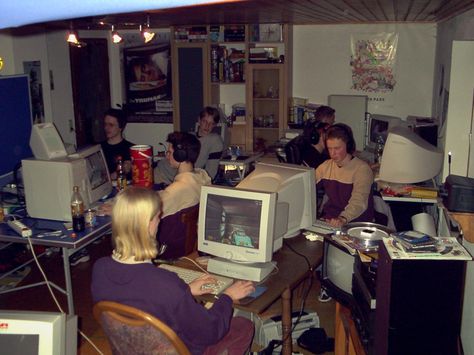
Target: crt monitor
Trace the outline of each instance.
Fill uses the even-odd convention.
[[[379,180],[392,183],[409,184],[427,181],[438,175],[441,169],[443,160],[443,152],[439,149],[432,145],[408,128],[399,126],[393,128],[389,133],[384,148],[379,171]]]
[[[368,137],[368,142],[367,147],[374,150],[377,143],[377,138],[380,137],[382,138],[384,143],[386,142],[389,131],[394,127],[402,125],[404,123],[401,118],[392,116],[375,114],[371,114],[370,119]]]
[[[65,157],[67,156],[66,148],[60,135],[53,123],[41,123],[39,124],[34,124],[32,128],[30,139],[30,146],[34,156],[37,159],[47,160]]]
[[[84,149],[68,157],[51,160],[27,159],[22,161],[23,174],[26,204],[28,213],[31,217],[63,221],[71,221],[70,203],[73,187],[77,185],[84,200],[85,206],[87,208],[103,197],[111,193],[112,189],[112,184],[105,159],[100,144]]]
[[[0,310],[0,349],[11,355],[37,354],[38,355],[69,355],[76,354],[77,350],[77,316],[70,316],[64,313],[48,312],[26,311]]]
[[[260,191],[273,192],[277,192],[277,203],[287,203],[289,208],[288,215],[288,225],[284,237],[292,237],[298,235],[300,230],[311,226],[316,221],[316,199],[315,176],[314,169],[309,167],[280,163],[271,163],[257,162],[254,170],[237,185],[237,189],[246,189]]]
[[[203,186],[201,192],[198,228],[198,250],[218,258],[209,260],[208,271],[238,278],[258,281],[264,277],[274,268],[270,263],[275,247],[274,241],[276,235],[278,240],[286,230],[287,207],[283,204],[278,205],[276,193],[255,191],[219,186]]]

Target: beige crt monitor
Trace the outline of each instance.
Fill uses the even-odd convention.
[[[112,191],[112,186],[106,163],[100,145],[95,145],[69,157],[52,160],[28,159],[22,160],[23,176],[27,211],[30,217],[63,221],[71,221],[70,202],[74,185],[79,187],[86,208]]]

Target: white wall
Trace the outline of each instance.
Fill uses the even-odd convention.
[[[431,116],[432,93],[435,49],[436,41],[436,24],[384,24],[382,25],[309,25],[293,26],[293,96],[308,98],[310,102],[323,104],[327,104],[327,98],[329,94],[363,95],[363,92],[351,90],[351,68],[349,64],[351,56],[351,34],[368,36],[385,32],[394,32],[399,34],[396,61],[396,77],[397,83],[393,92],[393,105],[385,104],[376,104],[369,102],[368,112],[398,116],[404,118],[408,115]]]

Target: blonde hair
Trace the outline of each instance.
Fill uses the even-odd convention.
[[[112,237],[114,245],[114,257],[123,260],[132,257],[137,261],[143,261],[156,257],[157,253],[157,244],[155,235],[150,235],[149,228],[150,221],[161,211],[161,202],[157,193],[152,190],[140,187],[135,187],[131,186],[119,193],[116,199],[112,212]]]

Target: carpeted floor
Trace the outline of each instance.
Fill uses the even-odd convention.
[[[31,267],[27,266],[23,268],[14,272],[7,276],[2,278],[3,274],[0,274],[0,291],[5,291],[10,289],[14,287],[20,283],[31,271]]]

